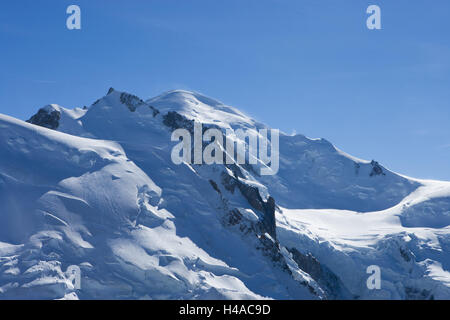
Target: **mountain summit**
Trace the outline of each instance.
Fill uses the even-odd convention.
[[[189,129],[195,122],[227,134],[227,129],[241,129],[256,137],[262,129],[271,129],[234,108],[197,93],[179,90],[171,91],[148,100],[111,88],[106,95],[87,108],[68,109],[52,104],[41,109],[26,122],[0,114],[0,298],[91,299],[101,298],[156,299],[449,299],[450,293],[450,183],[409,178],[390,171],[377,162],[357,159],[341,151],[324,139],[310,139],[302,135],[279,134],[279,173],[272,176],[261,176],[252,164],[175,164],[171,161],[172,131],[179,128]],[[367,286],[367,267],[376,265],[381,269],[381,288],[373,290]],[[74,284],[69,270],[80,269],[80,286]],[[237,141],[247,146],[248,141]]]

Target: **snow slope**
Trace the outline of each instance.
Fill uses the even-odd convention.
[[[422,186],[408,196],[397,205],[386,210],[364,213],[346,210],[326,209],[283,209],[277,214],[278,234],[280,240],[287,248],[294,248],[306,254],[311,254],[337,274],[349,290],[359,298],[368,299],[374,298],[389,299],[448,299],[450,295],[450,257],[449,253],[450,235],[450,207],[448,201],[450,197],[450,182],[424,181]],[[378,265],[382,271],[382,283],[381,290],[374,291],[368,290],[365,284],[367,277],[366,268],[371,265]]]
[[[179,127],[191,129],[194,122],[222,129],[244,129],[256,136],[260,128],[269,128],[233,108],[197,93],[175,90],[145,101],[131,94],[110,89],[107,94],[88,108],[69,110],[56,105],[44,107],[26,123],[6,116],[0,116],[0,260],[0,298],[105,298],[198,299],[213,298],[236,299],[353,299],[357,298],[428,299],[450,299],[449,263],[450,183],[412,179],[389,171],[376,162],[356,159],[339,150],[326,140],[280,134],[280,170],[276,176],[258,176],[258,165],[174,165],[169,157],[174,143],[170,139],[171,131]],[[367,290],[366,267],[375,264],[382,268],[382,290]],[[75,289],[65,270],[71,265],[79,266],[82,271],[82,289]]]
[[[2,205],[0,220],[1,243],[0,248],[0,298],[139,298],[143,297],[162,298],[262,298],[247,289],[235,275],[239,272],[221,261],[210,256],[187,238],[178,235],[173,215],[166,210],[157,208],[161,200],[161,189],[141,170],[127,158],[122,148],[115,143],[81,138],[30,125],[6,116],[0,116],[0,147],[2,151],[0,183],[0,198]],[[83,290],[76,292],[64,271],[70,265],[79,265],[83,272]]]
[[[237,299],[286,298],[293,296],[311,299],[315,297],[303,283],[305,275],[294,279],[285,262],[279,266],[270,257],[256,235],[244,237],[242,233],[231,228],[226,228],[211,196],[217,194],[208,180],[203,179],[187,168],[171,166],[168,159],[161,159],[168,150],[161,150],[163,142],[168,146],[170,132],[153,121],[153,113],[144,113],[140,116],[156,127],[154,136],[127,127],[130,123],[122,120],[123,129],[122,134],[130,139],[128,146],[132,150],[144,150],[144,155],[135,154],[137,161],[143,161],[148,174],[139,168],[127,155],[118,143],[78,137],[39,127],[5,116],[0,117],[1,181],[0,198],[2,202],[0,238],[0,298],[96,298],[209,299],[214,298]],[[95,119],[96,112],[111,111],[111,117],[121,121],[122,110],[108,109],[107,100],[115,98],[113,94],[91,109],[91,119],[82,119],[88,129]],[[70,265],[78,265],[82,271],[82,289],[76,291],[65,272]],[[107,133],[110,128],[116,133],[122,129],[109,127],[113,122],[105,121],[104,126],[94,125],[96,134]],[[149,175],[154,175],[165,188],[156,185]],[[135,145],[137,137],[142,138],[142,144]],[[175,174],[185,175],[183,179],[174,178]],[[267,247],[276,245],[267,239]],[[192,183],[197,184],[199,189],[192,189]],[[250,229],[254,222],[247,222]],[[101,120],[107,120],[105,113]]]

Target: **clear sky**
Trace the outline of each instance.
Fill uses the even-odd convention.
[[[450,0],[370,0],[113,0],[16,0],[2,2],[0,8],[0,112],[26,120],[43,105],[54,103],[67,107],[89,105],[105,94],[109,86],[136,94],[145,99],[172,89],[185,89],[197,91],[234,106],[263,122],[288,133],[295,132],[312,137],[324,137],[349,154],[368,160],[375,159],[392,170],[418,178],[450,179]],[[72,4],[81,6],[82,29],[69,31],[66,27],[66,8]],[[371,3],[381,7],[382,30],[368,30],[366,26],[366,9]]]

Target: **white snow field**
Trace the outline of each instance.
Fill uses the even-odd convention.
[[[197,93],[178,90],[144,101],[133,95],[110,89],[107,95],[87,108],[70,110],[54,104],[44,107],[27,122],[0,114],[0,299],[450,299],[450,182],[422,181],[393,173],[374,161],[363,161],[347,155],[324,139],[310,139],[300,135],[280,134],[280,169],[276,176],[259,176],[260,165],[209,165],[173,164],[171,134],[177,127],[191,130],[194,122],[221,129],[244,129],[256,136],[261,128],[269,128],[233,108]],[[367,266],[376,265],[381,268],[381,290],[367,289]],[[67,270],[72,265],[81,269],[81,281],[79,289]],[[246,144],[234,136],[228,138]]]

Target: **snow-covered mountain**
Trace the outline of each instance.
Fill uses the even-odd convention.
[[[26,122],[0,114],[0,298],[89,299],[103,298],[130,299],[450,299],[450,182],[426,181],[409,178],[390,171],[375,161],[365,161],[349,156],[324,139],[310,139],[301,135],[280,135],[280,162],[278,175],[261,176],[255,165],[193,165],[186,163],[176,166],[171,160],[171,132],[178,128],[191,129],[194,122],[222,130],[225,135],[227,129],[244,129],[256,136],[267,126],[252,119],[236,109],[196,93],[176,90],[145,101],[131,94],[110,89],[107,95],[87,108],[69,110],[57,105],[45,106]],[[367,286],[367,266],[376,265],[381,269],[381,290],[370,290]],[[77,290],[68,271],[69,266],[78,266],[81,271],[81,286]]]

